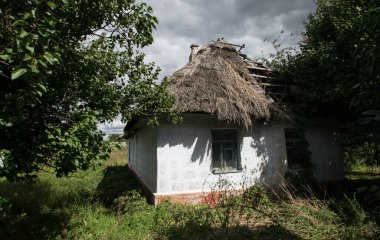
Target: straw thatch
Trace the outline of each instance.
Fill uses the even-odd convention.
[[[201,112],[215,114],[219,120],[224,120],[243,125],[247,127],[251,126],[254,119],[266,119],[270,117],[270,112],[271,104],[263,90],[259,85],[255,78],[250,75],[247,69],[247,64],[242,58],[233,46],[222,41],[218,41],[201,49],[190,57],[190,62],[173,74],[169,79],[169,91],[176,99],[174,109],[182,113],[195,112]]]

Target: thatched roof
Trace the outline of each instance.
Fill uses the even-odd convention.
[[[251,126],[254,119],[268,119],[270,116],[270,111],[272,106],[271,102],[258,82],[250,73],[247,68],[248,64],[239,54],[239,52],[231,45],[222,41],[217,41],[202,48],[198,51],[190,56],[190,61],[182,68],[175,72],[169,79],[169,83],[168,87],[169,91],[176,99],[174,108],[181,113],[200,112],[215,114],[219,120],[224,120],[243,125],[247,127]]]

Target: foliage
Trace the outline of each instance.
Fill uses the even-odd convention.
[[[59,177],[80,169],[87,169],[97,160],[105,158],[110,149],[102,141],[102,133],[97,130],[97,123],[111,120],[120,114],[124,122],[135,116],[148,117],[152,123],[158,123],[160,117],[175,118],[175,114],[170,112],[173,100],[166,91],[166,79],[159,85],[155,82],[160,71],[152,64],[146,64],[142,53],[137,50],[152,43],[152,31],[157,23],[157,18],[152,15],[152,8],[141,2],[110,0],[93,1],[41,0],[13,1],[7,0],[0,3],[0,153],[4,165],[0,170],[0,176],[4,176],[11,180],[31,180],[36,177],[35,172],[48,165]]]
[[[344,148],[344,157],[345,169],[349,171],[350,170],[357,166],[375,166],[380,164],[375,157],[375,142],[373,133],[364,127],[354,123],[355,124],[348,124],[345,131],[342,144]]]
[[[114,200],[115,207],[117,210],[118,214],[124,214],[128,213],[128,214],[132,213],[136,211],[141,211],[145,209],[147,204],[145,200],[142,196],[141,193],[135,190],[132,190],[119,197]]]
[[[10,209],[11,205],[7,199],[0,196],[0,214],[1,218],[5,218],[8,213]]]
[[[380,105],[379,91],[380,87],[380,61],[378,57],[380,52],[380,32],[378,27],[380,23],[379,2],[370,0],[320,0],[316,2],[318,6],[316,13],[310,15],[305,25],[304,39],[300,46],[300,53],[293,55],[285,55],[277,65],[285,75],[295,80],[306,91],[305,96],[311,101],[332,104],[338,104],[343,108],[359,113],[372,109],[378,109]]]
[[[108,141],[113,142],[122,142],[126,140],[123,138],[119,134],[111,134],[108,139]]]
[[[355,225],[361,224],[363,223],[366,217],[366,213],[365,212],[355,198],[355,197],[351,199],[345,194],[344,193],[343,198],[338,206],[339,208],[339,212],[342,216],[345,221],[351,224],[357,224]]]
[[[248,188],[243,192],[242,197],[244,201],[244,204],[256,208],[264,207],[268,207],[270,203],[268,196],[264,187],[260,185],[255,185],[253,186]]]

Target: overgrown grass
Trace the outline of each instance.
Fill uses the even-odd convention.
[[[344,214],[348,211],[343,208],[339,211],[337,201],[319,199],[311,193],[308,197],[299,197],[288,188],[284,188],[285,192],[281,197],[269,199],[263,189],[256,187],[248,189],[242,196],[230,196],[223,204],[212,208],[207,206],[187,206],[165,203],[155,206],[147,204],[138,183],[125,165],[126,161],[122,149],[112,153],[110,160],[98,167],[85,172],[79,172],[67,177],[58,179],[48,173],[41,173],[38,182],[32,185],[20,183],[10,183],[4,180],[0,180],[0,239],[143,239],[375,239],[380,237],[378,225],[369,219],[359,223],[348,223]]]

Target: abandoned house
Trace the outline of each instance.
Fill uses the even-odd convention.
[[[169,79],[169,91],[176,99],[174,108],[182,114],[184,120],[179,124],[162,123],[156,127],[148,126],[143,119],[136,119],[127,124],[125,131],[129,138],[129,167],[138,177],[150,193],[155,204],[168,197],[174,202],[200,203],[207,194],[214,190],[221,178],[225,179],[237,189],[259,183],[275,186],[282,180],[286,172],[290,172],[305,168],[311,168],[313,177],[320,182],[343,180],[343,168],[342,151],[339,141],[339,123],[332,118],[322,117],[303,118],[301,122],[291,110],[295,100],[295,88],[291,83],[277,77],[274,71],[240,53],[242,47],[218,40],[202,48],[192,44],[189,62],[182,68],[176,71]]]

